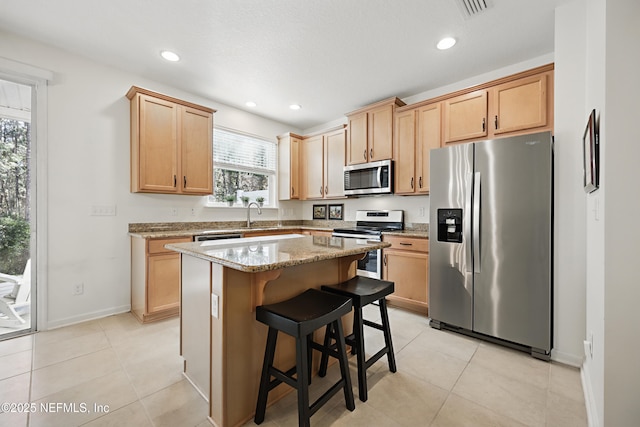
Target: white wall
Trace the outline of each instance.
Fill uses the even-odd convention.
[[[638,124],[640,113],[637,101],[640,97],[640,57],[636,48],[640,43],[640,3],[636,0],[590,0],[590,12],[597,16],[599,25],[605,25],[606,37],[598,41],[605,44],[604,49],[597,49],[596,54],[606,51],[604,69],[597,79],[596,96],[605,100],[601,120],[601,145],[604,154],[601,204],[605,207],[600,223],[590,224],[589,233],[597,236],[598,247],[588,247],[588,254],[593,254],[599,261],[593,279],[589,277],[588,287],[593,288],[597,297],[602,296],[603,309],[592,314],[588,305],[588,319],[601,328],[604,323],[604,338],[600,343],[605,348],[601,359],[593,361],[604,365],[604,413],[599,416],[601,426],[640,426],[640,369],[638,365],[640,358],[640,321],[637,314],[640,297],[640,276],[638,272],[638,244],[640,240],[640,224],[637,220],[640,204],[638,193],[638,160],[640,156],[640,142],[638,136]],[[602,59],[593,57],[594,63]]]
[[[205,197],[141,194],[129,193],[129,102],[124,95],[133,84],[217,109],[214,119],[215,123],[275,140],[278,134],[298,130],[173,88],[72,55],[64,51],[3,32],[0,36],[0,57],[52,71],[55,75],[48,88],[48,219],[48,263],[46,267],[48,282],[47,319],[39,319],[41,326],[54,327],[128,310],[130,305],[130,252],[128,224],[138,222],[204,221],[220,219],[244,219],[244,210],[203,209]],[[91,205],[116,205],[117,216],[90,216]],[[84,295],[72,296],[73,285],[84,283]],[[266,210],[261,218],[276,219],[278,210]],[[178,216],[170,215],[173,207],[178,208]],[[191,207],[196,208],[196,216],[191,216]]]

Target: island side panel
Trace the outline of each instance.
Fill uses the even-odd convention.
[[[210,417],[217,426],[238,426],[254,417],[268,327],[256,321],[252,303],[256,274],[243,272],[212,264],[212,291],[219,295],[220,315],[218,319],[211,317],[212,328],[211,375],[212,398],[210,404]],[[284,268],[277,279],[268,282],[264,289],[263,304],[270,304],[288,299],[310,288],[319,288],[323,285],[337,284],[355,275],[355,266],[352,262],[359,257],[347,257]],[[285,334],[279,334],[274,365],[284,371],[295,365],[295,341]],[[269,393],[269,405],[294,389],[282,384]],[[346,331],[351,331],[352,315],[342,320]],[[322,342],[324,335],[324,329],[313,336],[316,341]],[[320,354],[314,354],[314,373],[318,369]]]
[[[181,351],[184,361],[184,374],[200,393],[208,402],[210,393],[210,327],[211,305],[210,293],[211,275],[211,262],[186,255],[181,255],[182,269],[181,300]]]

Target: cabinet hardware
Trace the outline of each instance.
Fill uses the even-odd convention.
[[[363,156],[366,161],[367,158],[367,150],[365,149],[363,153]]]
[[[291,189],[291,195],[294,196],[295,195],[295,191],[293,186]]]
[[[186,176],[183,176],[183,187],[186,188],[187,186],[187,180]]]
[[[328,186],[325,186],[325,195],[328,194]]]
[[[412,246],[412,243],[400,242],[399,244],[403,246]]]
[[[494,121],[496,131],[498,128],[498,118],[496,114],[495,116],[495,120]]]
[[[370,151],[370,159],[373,159],[373,148],[371,148]]]
[[[419,188],[422,188],[422,176],[420,176],[419,179]]]
[[[177,177],[174,173],[173,182],[173,186],[174,188],[177,187]]]
[[[321,185],[320,188],[320,192],[321,196],[325,194],[323,192],[323,188]]]
[[[482,123],[482,131],[484,132],[486,129],[486,120],[487,119],[483,118]]]
[[[387,266],[387,254],[385,254],[383,258],[383,262],[384,266]]]
[[[411,181],[411,189],[414,189],[414,179],[412,176]]]

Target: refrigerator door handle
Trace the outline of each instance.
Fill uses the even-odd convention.
[[[473,192],[473,220],[472,218],[473,226],[473,269],[474,273],[481,273],[481,263],[480,220],[481,180],[481,176],[480,172],[476,172],[474,177]]]
[[[465,268],[466,272],[471,273],[473,264],[472,261],[472,242],[471,238],[472,222],[471,214],[472,210],[473,193],[472,189],[473,183],[473,173],[467,173],[465,179],[466,179],[465,186],[466,195],[465,196],[465,201],[463,225],[463,238],[465,262]]]

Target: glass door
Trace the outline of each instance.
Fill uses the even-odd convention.
[[[35,210],[32,183],[35,183],[35,168],[33,168],[31,139],[32,131],[32,86],[0,79],[0,340],[32,331],[35,324],[35,310],[32,310],[32,269],[35,271],[32,261],[33,214]]]

